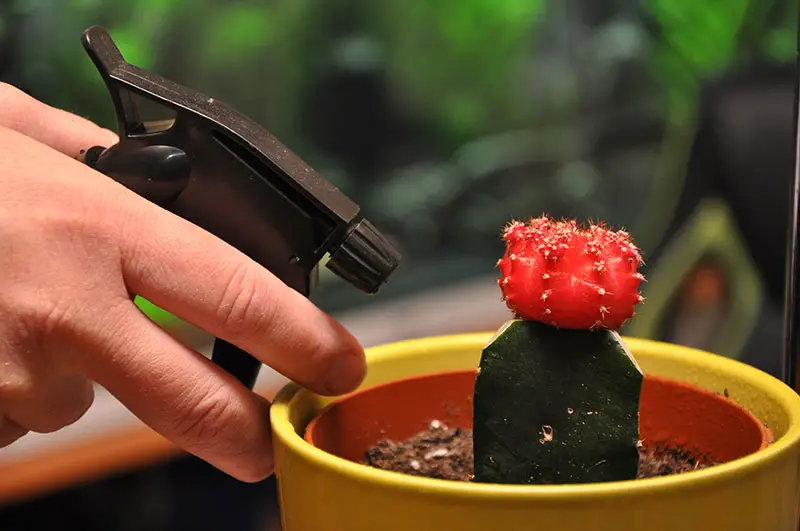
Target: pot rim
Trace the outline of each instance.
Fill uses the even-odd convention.
[[[682,389],[698,395],[728,403],[736,407],[739,413],[757,426],[760,438],[760,445],[758,451],[762,450],[769,446],[774,438],[772,430],[762,422],[753,412],[737,403],[728,397],[678,380],[659,376],[646,374],[644,379],[657,382],[662,382],[673,387]],[[383,388],[419,379],[430,377],[430,373],[413,375],[360,388],[350,393],[339,396],[320,410],[305,426],[303,433],[303,439],[314,447],[311,435],[316,423],[328,412],[343,402]],[[432,374],[435,376],[471,374],[474,369],[458,369],[456,370],[443,370]]]
[[[291,421],[292,403],[301,396],[314,396],[311,392],[293,383],[286,385],[276,396],[270,411],[270,419],[274,435],[292,452],[317,466],[352,480],[380,485],[385,488],[408,489],[427,495],[492,499],[498,501],[533,500],[571,502],[581,499],[607,499],[642,494],[697,488],[731,480],[731,477],[750,474],[779,460],[781,456],[800,444],[800,396],[777,378],[736,360],[684,346],[646,339],[625,337],[624,340],[632,351],[646,349],[651,356],[681,361],[688,365],[702,366],[710,371],[730,374],[769,395],[788,412],[789,422],[786,433],[766,448],[744,457],[719,465],[685,474],[613,482],[559,485],[514,485],[471,483],[413,476],[379,469],[360,464],[335,456],[315,447],[304,439],[305,428],[310,420],[297,431]],[[491,340],[493,332],[442,335],[412,339],[367,348],[368,364],[385,360],[417,357],[419,351],[429,351],[471,348],[481,348]]]

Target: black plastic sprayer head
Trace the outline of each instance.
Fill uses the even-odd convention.
[[[328,254],[327,268],[365,293],[375,294],[399,264],[400,254],[369,221],[361,217],[359,207],[259,125],[224,104],[126,62],[108,32],[96,25],[83,32],[83,45],[105,81],[117,112],[120,143],[110,147],[98,146],[87,149],[84,162],[147,199],[216,235],[271,271],[285,283],[307,297],[316,282],[319,262]],[[261,366],[259,361],[224,340],[216,339],[211,359],[251,389]]]

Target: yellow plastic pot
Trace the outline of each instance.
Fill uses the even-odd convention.
[[[646,373],[672,379],[717,392],[725,388],[732,399],[753,413],[772,430],[775,440],[767,449],[715,467],[675,476],[598,484],[517,486],[478,484],[415,477],[376,469],[330,455],[304,441],[304,428],[332,399],[318,396],[291,383],[278,394],[271,411],[283,531],[451,531],[518,530],[579,531],[679,530],[684,531],[796,531],[800,520],[800,397],[779,380],[735,360],[679,346],[631,338],[625,340]],[[445,336],[411,340],[368,349],[369,372],[362,388],[415,375],[474,368],[492,333]],[[399,409],[404,404],[386,404]]]

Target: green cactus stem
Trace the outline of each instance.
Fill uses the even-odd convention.
[[[474,482],[517,484],[573,484],[635,479],[638,470],[639,418],[639,401],[643,376],[641,370],[616,331],[606,329],[586,330],[565,330],[531,320],[515,319],[505,324],[483,351],[474,390]]]

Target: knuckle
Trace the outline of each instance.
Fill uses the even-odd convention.
[[[215,448],[224,442],[226,435],[232,427],[240,425],[241,417],[232,394],[226,387],[219,386],[207,388],[183,408],[182,415],[176,425],[179,438]]]
[[[58,331],[68,329],[74,325],[78,309],[74,301],[67,298],[57,298],[44,295],[35,300],[20,305],[18,314],[25,326],[34,336],[43,337],[51,336]]]
[[[217,315],[218,321],[226,334],[245,341],[262,335],[266,330],[270,328],[274,320],[274,312],[271,305],[267,303],[270,295],[268,286],[259,281],[259,277],[255,269],[248,264],[243,264],[236,267],[226,282],[220,302],[217,308]]]

